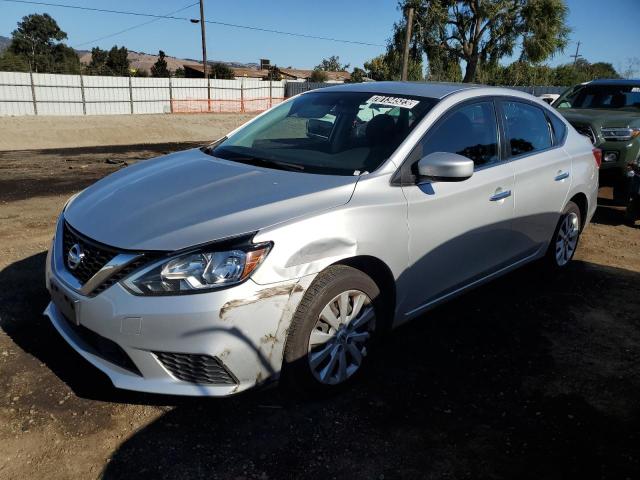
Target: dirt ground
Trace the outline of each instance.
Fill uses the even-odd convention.
[[[227,399],[195,399],[139,394],[114,389],[106,377],[69,348],[41,314],[48,301],[43,279],[45,255],[57,215],[67,197],[106,174],[152,156],[193,145],[173,144],[0,152],[0,479],[137,478],[277,479],[284,478],[352,478],[375,479],[413,478],[524,479],[640,479],[640,229],[622,226],[622,214],[604,198],[592,225],[585,230],[576,260],[559,278],[548,278],[532,265],[483,287],[433,311],[392,333],[356,386],[333,397],[314,401],[293,400],[277,389],[257,391]]]

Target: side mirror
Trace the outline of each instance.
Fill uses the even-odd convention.
[[[454,153],[440,152],[434,152],[422,158],[417,164],[419,180],[431,180],[447,182],[452,182],[463,181],[469,178],[473,175],[474,167],[474,161],[468,158]]]

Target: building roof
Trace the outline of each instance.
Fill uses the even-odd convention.
[[[323,88],[322,91],[344,91],[367,92],[385,94],[396,94],[409,95],[433,98],[442,98],[452,93],[463,90],[482,87],[484,85],[455,83],[421,82],[396,82],[384,81],[382,82],[374,82],[345,84]]]
[[[308,70],[287,68],[283,68],[277,67],[283,76],[292,78],[297,79],[306,79],[310,78],[313,73],[313,70]],[[339,81],[345,81],[350,80],[350,76],[349,72],[345,71],[338,71],[334,72],[330,71],[325,71],[328,80]]]

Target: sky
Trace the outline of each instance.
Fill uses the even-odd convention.
[[[393,23],[401,17],[395,0],[205,0],[205,18],[210,20],[376,44],[381,46],[360,45],[288,36],[211,24],[207,24],[207,55],[210,60],[255,62],[267,57],[272,63],[283,67],[312,68],[327,56],[338,55],[343,63],[359,66],[384,51],[384,45],[392,33]],[[5,2],[0,0],[0,34],[9,37],[21,17],[30,13],[49,13],[68,34],[67,44],[75,48],[88,49],[94,46],[109,48],[115,44],[125,46],[131,50],[155,54],[160,48],[170,56],[201,59],[201,41],[199,25],[184,21],[162,19],[110,38],[94,41],[100,37],[149,21],[149,18],[78,10],[57,7]],[[547,63],[555,65],[572,61],[570,55],[575,54],[576,42],[580,41],[580,54],[590,62],[603,61],[610,62],[619,70],[625,67],[629,57],[640,57],[640,0],[566,0],[570,10],[568,22],[572,30],[570,44],[565,52],[557,55]],[[190,0],[42,0],[52,3],[165,15],[198,1]],[[174,15],[182,17],[198,18],[199,10],[197,4]]]

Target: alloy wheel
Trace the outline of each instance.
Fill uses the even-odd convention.
[[[573,212],[566,214],[563,218],[557,235],[555,247],[555,255],[556,261],[559,266],[563,266],[567,264],[572,257],[577,245],[580,229],[579,218],[577,214]]]
[[[333,385],[343,383],[360,369],[364,358],[367,354],[367,344],[375,328],[376,315],[371,300],[366,294],[358,290],[348,290],[334,297],[322,310],[310,335],[308,349],[308,362],[314,377],[322,384]]]

